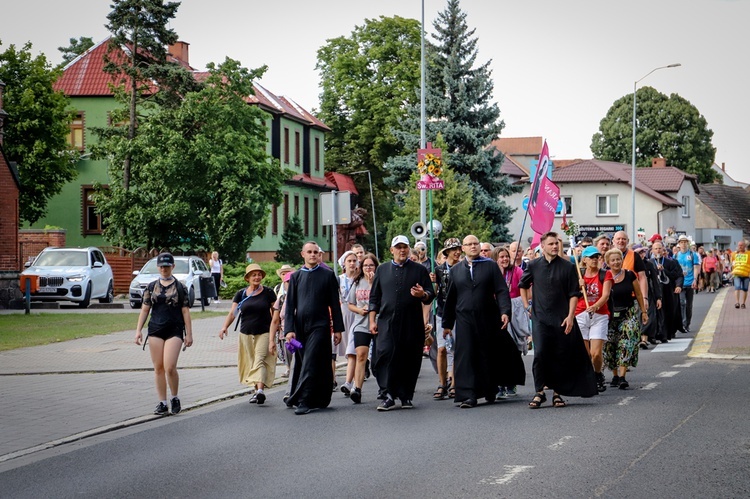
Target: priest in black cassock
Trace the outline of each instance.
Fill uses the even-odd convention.
[[[287,406],[297,406],[295,414],[307,414],[313,409],[327,407],[330,403],[332,394],[333,374],[331,367],[331,319],[333,324],[333,343],[339,345],[344,327],[339,298],[339,289],[338,282],[333,272],[321,266],[318,255],[319,249],[316,242],[308,242],[303,246],[302,255],[306,264],[293,274],[289,282],[286,299],[285,332],[287,341],[296,338],[304,346],[294,353],[294,368],[291,375],[290,396],[287,402]]]
[[[574,314],[578,300],[582,295],[575,265],[568,259],[559,256],[560,244],[557,233],[547,232],[541,238],[542,255],[530,262],[519,283],[521,295],[525,309],[531,313],[534,354],[532,368],[536,393],[529,405],[532,409],[540,407],[546,400],[544,386],[553,390],[553,407],[563,407],[567,405],[560,395],[587,397],[597,394],[595,373]],[[534,298],[529,306],[532,293]]]
[[[444,337],[449,335],[455,323],[457,332],[454,347],[455,402],[462,408],[476,407],[478,398],[485,398],[487,403],[494,403],[500,386],[524,385],[525,381],[525,366],[515,342],[507,330],[512,311],[508,287],[496,262],[480,255],[480,242],[476,236],[470,235],[464,238],[462,247],[466,258],[451,269],[451,281],[443,311],[442,321]]]
[[[425,326],[422,305],[430,303],[434,297],[434,293],[428,270],[422,265],[409,260],[410,249],[408,237],[400,235],[393,238],[390,250],[393,256],[393,262],[382,264],[377,268],[370,293],[369,309],[370,313],[370,331],[375,336],[375,349],[373,355],[373,370],[376,374],[378,383],[384,391],[384,399],[377,409],[381,411],[388,411],[395,407],[395,398],[400,399],[402,408],[413,408],[412,401],[422,361],[422,352],[425,340]]]

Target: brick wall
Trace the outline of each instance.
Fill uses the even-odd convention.
[[[66,247],[66,230],[62,229],[49,230],[39,229],[22,229],[17,232],[18,236],[18,246],[20,246],[20,254],[22,265],[31,258],[35,257],[44,249],[51,246],[56,247]]]
[[[0,211],[1,215],[0,220],[0,271],[20,271],[20,264],[18,240],[19,190],[9,167],[5,160],[4,155],[0,151]]]

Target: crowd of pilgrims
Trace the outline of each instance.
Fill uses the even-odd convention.
[[[277,337],[297,347],[287,357],[288,389],[283,401],[299,415],[328,406],[336,389],[336,358],[347,358],[346,378],[339,389],[356,404],[362,403],[364,382],[373,375],[375,385],[367,397],[382,411],[411,408],[424,354],[429,356],[437,375],[437,387],[432,397],[436,400],[452,399],[461,408],[473,408],[479,403],[491,404],[517,394],[517,386],[527,382],[523,357],[533,348],[532,374],[535,393],[528,405],[534,410],[547,402],[546,390],[551,391],[553,407],[566,407],[564,397],[591,397],[610,388],[628,389],[628,372],[638,364],[639,351],[674,338],[678,331],[689,332],[693,296],[681,299],[694,286],[691,268],[686,269],[660,239],[652,239],[650,248],[630,244],[625,232],[582,239],[567,256],[563,251],[563,240],[554,231],[543,235],[535,251],[525,249],[517,242],[496,247],[471,235],[446,239],[431,261],[423,241],[411,248],[407,236],[395,236],[390,245],[392,260],[382,263],[358,244],[339,258],[343,273],[337,277],[323,261],[323,253],[314,241],[302,246],[303,266],[298,269],[285,265],[277,272],[283,283],[273,290],[260,284],[266,273],[256,264],[249,265],[245,277],[249,286],[236,293],[221,337],[238,314],[240,329],[239,369],[241,382],[256,389],[249,402],[263,404],[266,398],[263,390],[274,382]]]

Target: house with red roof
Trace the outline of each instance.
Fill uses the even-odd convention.
[[[279,161],[282,167],[292,170],[295,174],[282,188],[283,201],[280,205],[271,207],[270,221],[264,237],[254,240],[249,250],[253,258],[260,261],[273,259],[281,236],[290,217],[296,214],[301,219],[305,237],[316,241],[324,248],[330,247],[327,227],[322,225],[319,215],[319,193],[339,188],[337,182],[342,182],[351,191],[351,178],[344,176],[334,177],[326,176],[324,146],[325,134],[331,129],[290,98],[278,96],[259,84],[255,84],[255,94],[247,97],[248,105],[256,105],[266,113],[267,140],[267,154]],[[58,226],[67,229],[67,245],[72,246],[96,246],[109,245],[102,235],[102,222],[91,196],[95,182],[108,183],[106,160],[92,160],[89,153],[91,145],[96,139],[91,132],[92,127],[104,127],[110,125],[109,113],[116,107],[112,89],[113,77],[104,72],[104,55],[108,52],[109,38],[103,40],[69,63],[54,87],[69,96],[77,115],[72,124],[69,137],[70,145],[80,152],[77,179],[64,187],[61,193],[50,200],[47,216],[39,221],[34,226]],[[189,65],[189,43],[180,41],[169,47],[169,60],[191,70],[197,79],[205,78],[207,73],[199,71]]]
[[[552,229],[561,232],[562,208],[566,210],[567,220],[574,219],[581,228],[581,237],[624,230],[631,234],[631,165],[594,159],[578,160],[554,160],[551,177],[560,189],[561,204]],[[636,169],[635,198],[637,231],[649,236],[655,233],[666,234],[668,228],[678,233],[696,234],[695,215],[696,197],[700,191],[696,177],[674,167],[667,166],[664,158],[656,158],[649,168]],[[505,172],[511,182],[524,186],[522,191],[507,198],[507,203],[517,208],[508,230],[517,238],[523,224],[526,203],[530,188],[529,172],[520,165],[507,165]],[[523,236],[524,244],[528,244],[533,235],[527,219]],[[516,158],[511,155],[510,162]],[[518,167],[515,172],[512,166]]]

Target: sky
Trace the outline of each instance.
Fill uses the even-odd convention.
[[[542,136],[547,140],[553,159],[591,158],[590,141],[614,101],[633,92],[633,83],[658,67],[680,62],[681,67],[656,71],[637,85],[653,87],[667,96],[675,92],[692,103],[706,119],[713,136],[717,164],[725,163],[727,173],[737,181],[750,182],[750,164],[743,152],[750,107],[746,83],[750,74],[746,21],[750,18],[750,0],[463,0],[459,3],[478,39],[478,63],[491,62],[495,98],[505,125],[500,137]],[[253,0],[183,0],[172,26],[182,40],[190,43],[190,64],[198,69],[229,56],[251,69],[267,64],[268,70],[260,83],[277,95],[288,96],[311,112],[319,107],[319,76],[315,68],[318,50],[328,39],[349,35],[355,27],[380,16],[400,16],[421,20],[422,0],[286,0],[278,4]],[[25,0],[6,3],[0,11],[0,49],[32,41],[34,53],[44,53],[54,65],[62,59],[57,47],[67,45],[70,37],[90,36],[97,42],[109,35],[104,26],[110,7],[110,0]],[[445,9],[447,0],[423,0],[426,33],[430,38],[437,13]]]

